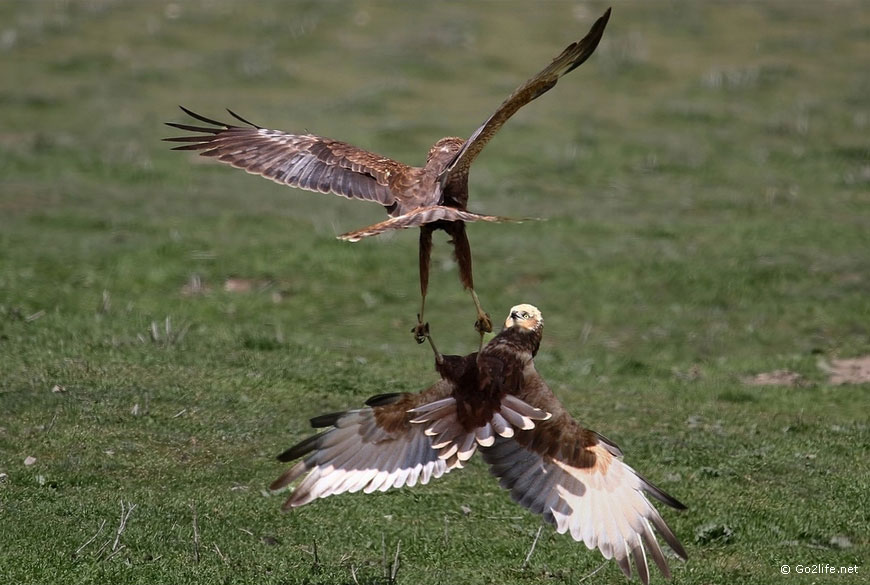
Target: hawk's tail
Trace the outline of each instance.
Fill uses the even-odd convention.
[[[389,230],[396,230],[417,227],[438,221],[452,221],[475,222],[479,221],[492,222],[519,222],[535,220],[535,218],[518,219],[498,216],[485,215],[446,206],[436,205],[418,208],[406,214],[354,231],[340,235],[337,239],[354,242],[366,237],[377,235]]]
[[[426,425],[424,434],[432,438],[432,448],[438,450],[439,459],[445,460],[455,457],[461,462],[467,461],[474,453],[478,445],[485,447],[493,445],[496,435],[506,438],[512,438],[517,430],[532,430],[535,426],[535,421],[547,420],[551,417],[550,413],[538,409],[511,395],[507,395],[502,400],[498,410],[492,413],[488,421],[483,425],[471,430],[466,430],[457,417],[457,404],[455,398],[449,397],[420,406],[408,411],[414,417],[410,423]]]

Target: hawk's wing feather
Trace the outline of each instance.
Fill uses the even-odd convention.
[[[501,402],[496,410],[491,413],[490,418],[479,427],[470,429],[464,424],[460,409],[464,407],[452,396],[421,405],[409,411],[413,418],[410,422],[423,428],[426,435],[432,438],[432,447],[438,451],[439,458],[449,460],[456,458],[461,462],[467,461],[474,454],[478,445],[486,447],[493,444],[496,436],[511,438],[518,432],[533,428],[537,421],[546,420],[550,417],[549,413],[533,407],[509,394]]]
[[[570,72],[588,59],[598,46],[609,18],[611,10],[609,9],[596,21],[584,38],[571,44],[545,68],[514,91],[499,107],[470,137],[439,176],[442,186],[467,174],[470,165],[485,146],[511,116],[521,108],[553,87],[560,77]]]
[[[684,508],[681,503],[650,483],[622,461],[620,449],[600,435],[582,427],[570,416],[536,372],[528,376],[519,398],[530,405],[554,414],[549,420],[537,422],[534,428],[517,434],[511,438],[498,437],[492,446],[480,449],[494,476],[499,477],[501,486],[509,490],[513,499],[534,513],[540,514],[561,533],[569,532],[576,541],[583,541],[589,549],[598,548],[605,558],[614,558],[626,576],[630,576],[632,561],[643,584],[650,582],[646,555],[647,551],[664,575],[669,577],[670,571],[655,535],[656,531],[681,559],[687,557],[685,550],[644,493],[650,494],[671,507]]]
[[[447,206],[436,205],[420,207],[410,212],[367,227],[340,235],[338,238],[346,241],[355,242],[363,238],[377,235],[387,231],[418,227],[439,221],[488,222],[517,222],[530,221],[535,218],[516,219],[498,216],[484,215]]]
[[[198,126],[176,123],[166,123],[171,127],[198,134],[163,139],[186,144],[173,149],[199,151],[202,156],[212,157],[253,174],[257,174],[281,184],[322,193],[332,193],[352,199],[371,201],[389,207],[395,204],[397,198],[393,188],[397,181],[412,175],[415,169],[397,161],[367,151],[343,142],[308,134],[298,135],[259,127],[230,111],[231,115],[247,125],[237,126],[210,119],[182,107],[183,111],[197,120],[211,126]]]
[[[444,379],[420,393],[403,395],[382,405],[316,417],[312,421],[315,426],[332,425],[332,428],[304,440],[279,455],[278,460],[287,462],[302,458],[270,485],[270,489],[277,490],[288,486],[302,478],[290,494],[283,507],[287,509],[304,505],[316,499],[346,492],[363,491],[367,493],[426,483],[432,478],[437,478],[459,465],[456,459],[441,459],[432,447],[432,441],[420,425],[411,425],[408,410],[420,405],[449,396],[454,385]]]

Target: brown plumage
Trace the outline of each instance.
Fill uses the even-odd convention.
[[[595,50],[604,32],[610,13],[609,9],[594,24],[585,38],[570,45],[549,65],[514,91],[484,123],[466,140],[455,137],[442,138],[431,147],[424,167],[413,167],[339,141],[312,135],[296,135],[257,126],[230,111],[231,115],[245,125],[240,126],[212,120],[182,107],[183,112],[208,126],[168,123],[172,127],[199,134],[164,139],[169,141],[189,143],[175,149],[200,151],[200,154],[293,187],[377,203],[385,207],[390,219],[374,225],[341,235],[340,239],[355,241],[391,230],[420,227],[419,270],[421,293],[421,307],[414,333],[418,343],[425,339],[423,316],[427,291],[433,230],[444,230],[451,238],[462,284],[471,293],[477,312],[476,329],[482,334],[491,330],[491,320],[482,308],[474,289],[471,252],[464,223],[477,221],[502,222],[509,218],[479,214],[468,211],[468,172],[473,161],[493,136],[516,111],[553,87],[559,78],[582,64]]]
[[[529,430],[535,426],[535,421],[545,420],[551,416],[545,411],[533,408],[515,397],[520,394],[525,373],[538,349],[542,334],[543,320],[537,308],[524,304],[512,308],[501,332],[477,353],[465,357],[441,355],[429,337],[436,359],[436,370],[455,387],[450,396],[415,408],[411,412],[414,416],[412,423],[425,425],[425,433],[433,438],[433,446],[444,460],[455,456],[464,461],[470,458],[478,446],[492,446],[497,436],[508,438],[513,437],[516,430]]]
[[[494,444],[495,436],[512,437],[515,429],[526,430],[533,428],[536,420],[545,420],[550,416],[544,412],[524,411],[523,406],[514,397],[520,394],[526,370],[538,350],[542,335],[543,319],[538,308],[523,303],[512,308],[500,333],[476,354],[463,357],[441,355],[430,338],[436,361],[436,369],[443,378],[453,383],[456,388],[450,397],[414,409],[415,418],[412,422],[426,425],[426,434],[436,437],[433,446],[444,458],[457,453],[461,461],[471,458],[477,445],[488,446]],[[507,405],[512,406],[505,412],[500,412]]]
[[[487,344],[478,355],[477,362],[479,377],[479,393],[500,399],[507,394],[517,395],[522,389],[524,370],[538,352],[543,330],[543,319],[537,308],[531,305],[523,304],[512,307],[501,332]]]
[[[462,356],[436,356],[436,367],[443,378],[419,394],[385,394],[369,400],[367,408],[317,417],[312,425],[335,427],[304,441],[279,456],[282,461],[304,458],[272,484],[272,490],[285,487],[304,475],[284,505],[285,509],[308,503],[314,499],[348,491],[384,491],[392,487],[422,483],[457,468],[477,450],[515,501],[565,533],[614,560],[629,579],[633,569],[645,585],[649,582],[648,553],[666,578],[671,574],[656,533],[684,560],[688,554],[645,494],[679,510],[685,506],[641,476],[622,461],[622,451],[608,439],[574,421],[535,369],[533,358],[540,340],[540,312],[525,304],[513,308],[503,331],[480,352]],[[522,373],[518,386],[497,382],[497,371],[512,374],[519,367]],[[483,408],[491,416],[478,427],[473,421]],[[473,419],[458,415],[466,410],[477,413]],[[492,368],[494,360],[505,362]]]

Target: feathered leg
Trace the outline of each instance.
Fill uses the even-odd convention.
[[[466,234],[465,223],[461,221],[455,221],[450,224],[446,231],[452,236],[451,242],[454,247],[454,254],[458,264],[460,279],[465,289],[470,291],[478,316],[474,326],[481,336],[480,344],[482,348],[484,334],[492,331],[492,322],[490,316],[483,310],[478,297],[474,289],[470,244]]]
[[[425,302],[428,288],[430,261],[432,246],[432,233],[435,229],[427,224],[420,227],[419,246],[419,272],[421,296],[421,304],[420,311],[417,316],[418,323],[412,330],[414,337],[418,344],[422,344],[429,336],[429,332],[428,323],[424,323],[423,319],[425,308]]]

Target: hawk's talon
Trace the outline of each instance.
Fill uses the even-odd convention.
[[[423,323],[418,320],[418,324],[410,331],[414,334],[414,338],[417,343],[420,344],[424,343],[429,337],[429,323]],[[418,319],[420,317],[418,314]]]
[[[483,313],[485,314],[480,315],[474,325],[476,331],[482,335],[486,333],[492,332],[493,328],[492,321],[488,313]]]

